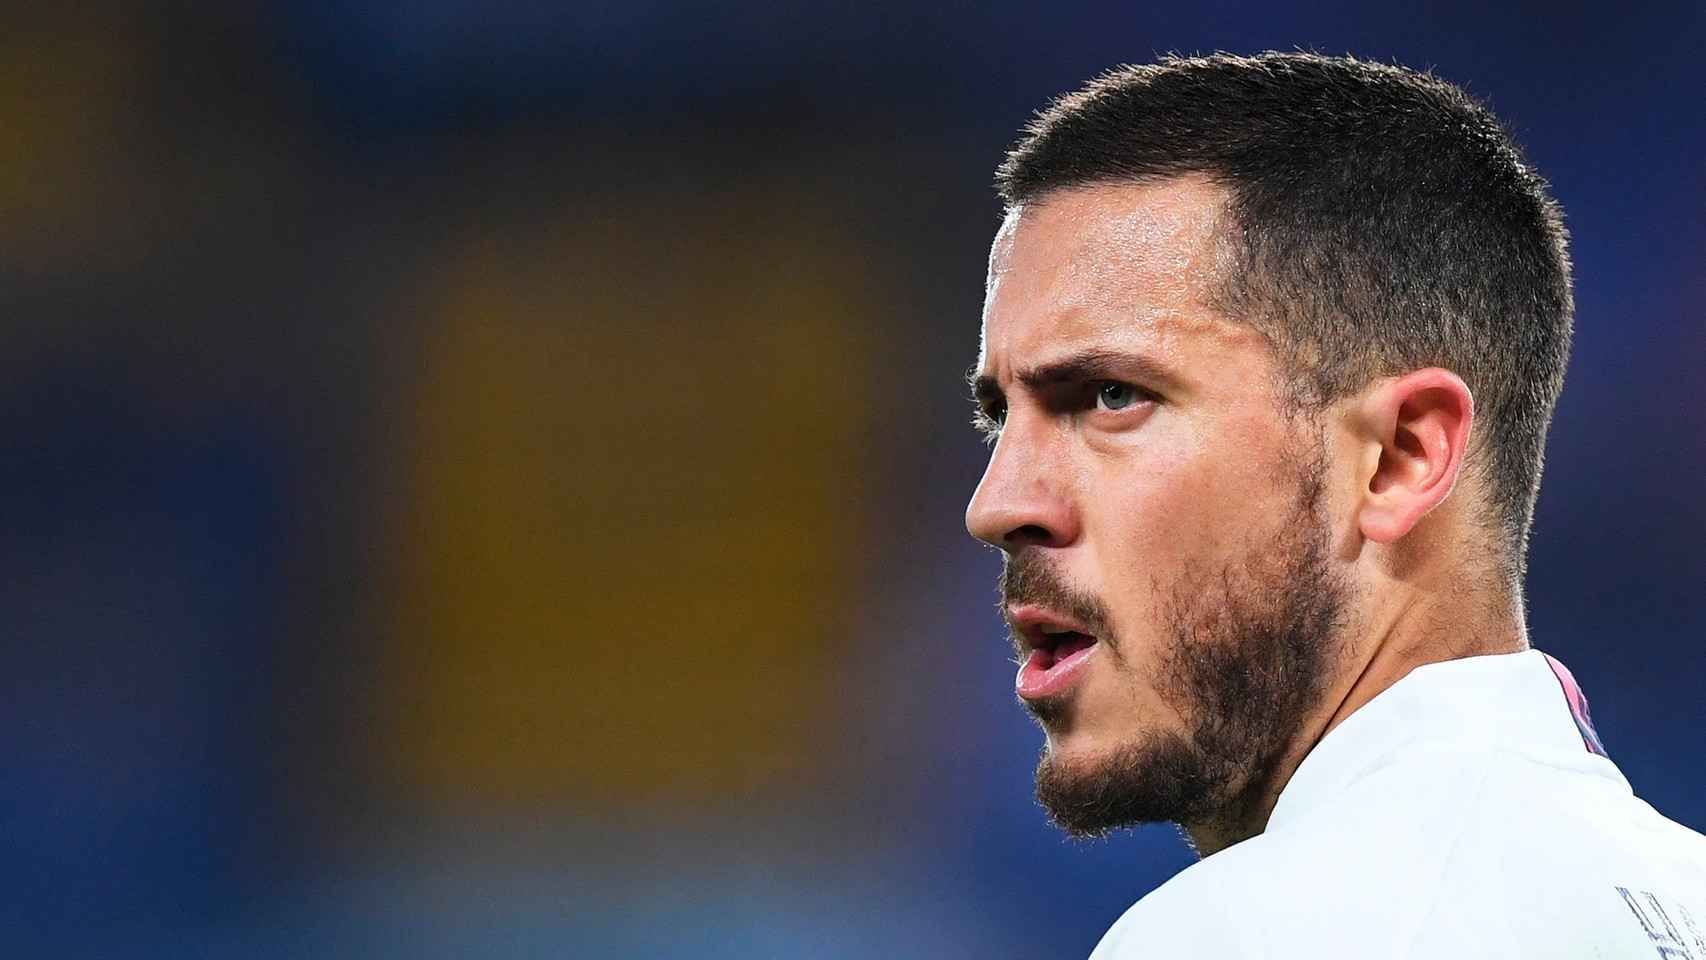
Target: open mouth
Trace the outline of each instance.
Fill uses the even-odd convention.
[[[1009,619],[1028,649],[1028,655],[1021,665],[1016,678],[1016,692],[1022,699],[1033,700],[1062,695],[1068,690],[1094,652],[1098,642],[1096,637],[1043,611],[1018,609],[1009,611]]]
[[[1045,646],[1033,647],[1031,657],[1042,670],[1050,669],[1079,652],[1087,649],[1096,642],[1095,637],[1076,631],[1067,630],[1056,633],[1044,633]]]

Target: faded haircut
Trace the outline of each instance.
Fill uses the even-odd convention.
[[[1154,64],[1118,67],[1040,111],[997,171],[997,189],[1009,210],[1065,189],[1108,183],[1142,183],[1188,175],[1205,176],[1229,194],[1220,236],[1224,268],[1215,305],[1229,317],[1255,326],[1275,347],[1291,412],[1314,412],[1382,377],[1436,365],[1456,372],[1473,391],[1479,429],[1466,465],[1487,492],[1480,519],[1497,536],[1491,553],[1507,586],[1520,592],[1546,434],[1567,364],[1574,315],[1567,238],[1560,209],[1509,133],[1486,107],[1454,84],[1401,67],[1308,53],[1269,53],[1253,56],[1167,57]]]

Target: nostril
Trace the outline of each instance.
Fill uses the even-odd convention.
[[[1054,539],[1052,533],[1044,527],[1034,524],[1025,524],[1007,533],[1004,539],[1008,544],[1021,545],[1035,544],[1039,545],[1051,543]]]

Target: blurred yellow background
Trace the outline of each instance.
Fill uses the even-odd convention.
[[[519,804],[611,806],[735,796],[760,786],[802,788],[821,776],[836,672],[849,647],[845,626],[856,567],[846,547],[863,523],[853,447],[868,426],[871,284],[853,250],[836,249],[835,225],[798,215],[811,204],[782,184],[756,184],[728,197],[608,196],[562,220],[479,235],[436,276],[438,309],[421,339],[421,373],[398,444],[410,472],[406,506],[400,513],[393,640],[386,653],[392,721],[383,749],[402,790],[452,804],[494,798]]]

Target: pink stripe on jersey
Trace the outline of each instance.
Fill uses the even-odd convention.
[[[1560,661],[1548,654],[1542,654],[1561,686],[1573,718],[1587,750],[1602,757],[1609,757],[1593,725],[1587,699],[1569,670]]]

